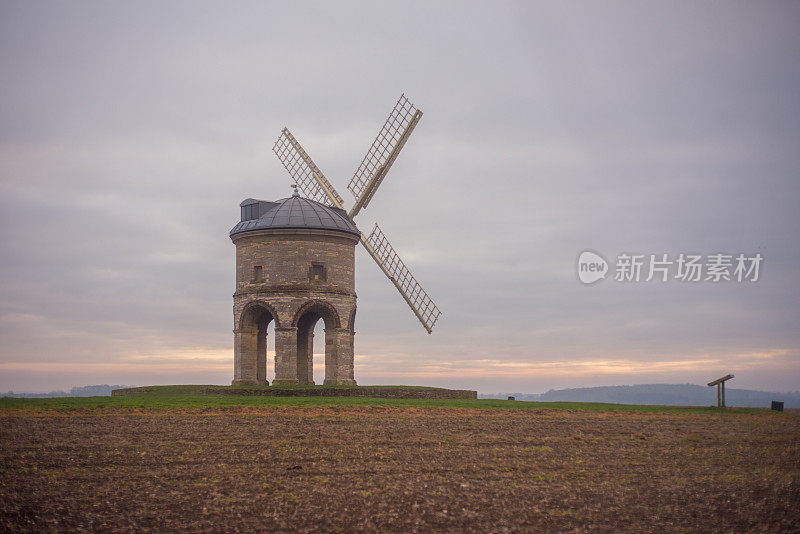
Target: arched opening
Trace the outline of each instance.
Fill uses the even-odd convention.
[[[354,307],[349,318],[348,327],[350,331],[348,338],[349,350],[348,348],[350,358],[354,360],[354,350],[355,328],[355,323],[357,307]]]
[[[297,334],[297,375],[299,384],[330,383],[337,375],[336,367],[338,363],[334,332],[339,326],[339,319],[335,309],[324,303],[316,302],[307,304],[301,308],[296,316]],[[324,372],[319,368],[315,376],[314,355],[315,337],[319,347],[325,347]],[[324,343],[320,343],[320,335],[324,337]]]
[[[275,321],[273,321],[268,324],[266,350],[267,372],[267,381],[271,383],[275,377],[275,364],[276,350],[275,343],[276,339],[275,332]],[[269,361],[273,362],[272,368],[269,365]]]
[[[275,350],[274,331],[275,315],[273,309],[262,303],[253,303],[243,311],[238,334],[239,338],[238,357],[240,361],[238,367],[238,376],[234,376],[239,382],[263,385],[268,385],[268,350],[271,345],[273,355]],[[273,331],[272,337],[268,334]]]
[[[325,347],[322,341],[325,340],[325,328],[324,321],[317,321],[314,327],[312,337],[312,346],[311,353],[313,357],[313,379],[315,384],[323,384],[325,377]],[[321,340],[315,345],[313,345],[313,339]]]

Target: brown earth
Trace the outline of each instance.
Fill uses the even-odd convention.
[[[0,418],[0,530],[5,531],[364,531],[665,531],[800,531],[800,418],[795,414],[675,414],[577,411],[479,410],[367,407],[310,407],[302,408],[247,408],[102,414],[5,412]]]

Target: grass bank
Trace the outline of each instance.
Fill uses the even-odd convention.
[[[0,411],[22,411],[49,410],[54,411],[136,409],[151,409],[253,407],[316,406],[373,406],[430,407],[517,410],[562,410],[673,413],[720,413],[719,409],[712,407],[688,407],[631,405],[600,403],[562,402],[533,402],[492,399],[397,399],[354,397],[286,397],[206,395],[200,392],[210,387],[219,388],[224,386],[198,385],[176,385],[172,386],[153,386],[142,388],[141,393],[107,397],[0,398]],[[740,414],[770,412],[761,408],[727,408],[724,412]],[[312,388],[316,386],[295,386],[301,388]]]

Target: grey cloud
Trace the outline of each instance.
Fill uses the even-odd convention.
[[[426,114],[373,202],[357,221],[366,232],[376,220],[445,313],[433,336],[428,336],[367,255],[358,253],[358,354],[383,355],[387,373],[422,368],[429,362],[497,358],[507,362],[570,361],[603,355],[635,360],[781,349],[797,350],[800,293],[795,278],[800,262],[798,199],[800,112],[796,91],[800,77],[799,9],[793,5],[608,3],[582,6],[559,3],[311,4],[120,3],[38,4],[5,2],[0,19],[0,59],[5,77],[0,92],[0,314],[0,362],[113,360],[133,351],[150,354],[203,346],[214,352],[230,346],[233,249],[226,234],[238,217],[238,201],[249,196],[274,199],[287,196],[289,179],[269,149],[282,126],[289,126],[347,200],[345,186],[400,91],[405,91]],[[574,257],[587,246],[611,257],[621,252],[662,253],[763,252],[764,278],[755,285],[618,284],[609,280],[588,289],[575,280]],[[787,358],[784,376],[764,371],[756,387],[799,382],[800,362]],[[448,385],[521,390],[469,376]],[[680,376],[666,373],[651,377],[660,382]],[[530,389],[548,389],[548,383],[531,381]],[[123,376],[105,381],[132,383]]]

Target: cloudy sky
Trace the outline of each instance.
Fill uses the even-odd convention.
[[[40,391],[89,384],[230,383],[232,372],[234,248],[228,237],[244,197],[275,199],[288,196],[290,179],[270,149],[283,126],[288,126],[350,204],[345,186],[402,91],[425,115],[372,203],[356,220],[364,231],[376,221],[444,313],[430,337],[363,249],[357,255],[356,379],[363,384],[420,384],[497,391],[542,392],[551,388],[640,383],[704,383],[730,371],[737,376],[731,386],[785,391],[800,389],[800,29],[800,4],[793,2],[417,2],[1,2],[0,22],[0,391]],[[649,255],[762,255],[758,281],[680,281],[673,265],[668,280],[634,281],[615,281],[615,264],[621,253]],[[585,286],[576,277],[576,257],[589,248],[610,261],[607,279]]]

